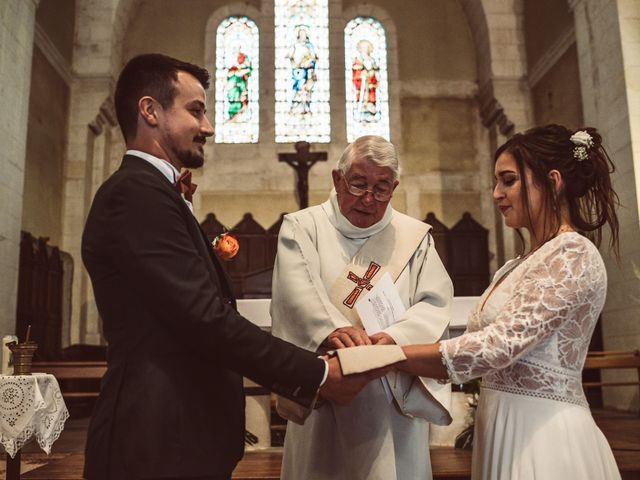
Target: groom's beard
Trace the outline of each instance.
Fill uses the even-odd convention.
[[[206,137],[194,137],[194,143],[200,145],[200,147],[195,147],[191,150],[177,150],[175,153],[184,168],[199,168],[203,166],[204,162],[204,154],[203,150],[206,142]]]
[[[203,166],[204,162],[204,155],[196,152],[183,151],[178,153],[181,162],[184,168],[199,168]]]

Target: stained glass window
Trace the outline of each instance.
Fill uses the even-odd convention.
[[[345,28],[345,63],[347,130],[347,141],[351,142],[362,135],[379,135],[389,140],[389,112],[387,66],[387,55],[386,38],[384,29],[380,22],[372,18],[356,17],[349,22]]]
[[[257,143],[259,135],[259,38],[257,25],[250,18],[233,16],[223,20],[218,27],[216,36],[215,123],[215,143]]]
[[[275,0],[275,136],[278,143],[294,142],[300,140],[311,142],[330,142],[330,112],[328,24],[328,0]]]

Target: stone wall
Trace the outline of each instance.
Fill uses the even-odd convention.
[[[36,14],[36,22],[45,32],[55,46],[66,63],[70,64],[72,60],[74,43],[75,9],[76,0],[40,0]]]
[[[576,129],[583,126],[582,101],[580,87],[580,75],[575,44],[573,44],[549,69],[532,88],[532,95],[534,108],[535,122],[538,126],[550,123],[558,123],[572,129]]]
[[[524,0],[524,27],[526,42],[528,81],[531,92],[536,126],[551,123],[558,123],[571,128],[577,128],[583,125],[582,105],[579,68],[577,54],[575,32],[572,12],[566,0]]]
[[[574,12],[584,116],[585,123],[597,127],[603,135],[604,144],[616,166],[613,182],[623,207],[618,211],[620,223],[620,252],[622,261],[618,262],[608,250],[606,240],[601,248],[609,276],[607,300],[603,314],[603,328],[604,346],[606,350],[622,350],[637,349],[640,344],[640,258],[640,224],[638,215],[640,175],[640,150],[638,143],[640,136],[640,98],[638,94],[640,48],[637,34],[640,26],[640,7],[638,3],[610,0],[573,0],[572,4]],[[605,389],[605,405],[626,410],[640,410],[639,390],[632,388]],[[637,379],[637,371],[605,371],[606,380],[624,380]]]
[[[404,171],[393,206],[422,219],[430,209],[444,215],[443,205],[447,205],[447,215],[457,220],[465,210],[471,211],[482,221],[484,213],[478,200],[481,188],[477,178],[477,151],[488,152],[486,144],[476,144],[478,115],[475,97],[476,64],[471,36],[462,9],[453,2],[438,0],[412,0],[399,10],[391,0],[365,2],[331,0],[330,5],[332,143],[312,146],[317,151],[328,151],[329,161],[313,167],[309,178],[311,204],[324,201],[331,186],[330,173],[346,144],[344,114],[344,59],[342,30],[348,19],[356,15],[370,15],[382,22],[387,32],[392,111],[392,141],[398,146]],[[145,51],[157,51],[191,60],[213,69],[215,30],[220,21],[228,15],[245,13],[255,21],[260,29],[261,130],[259,143],[252,145],[208,144],[206,166],[194,175],[199,188],[196,194],[195,212],[199,219],[212,210],[228,227],[240,221],[244,212],[251,211],[261,224],[270,225],[278,219],[280,213],[297,209],[294,194],[294,174],[292,168],[277,162],[277,153],[293,151],[292,145],[276,144],[273,139],[273,64],[273,2],[239,3],[229,2],[217,8],[196,0],[177,4],[167,0],[141,4],[133,19],[136,28],[126,34],[123,44],[123,60]],[[209,110],[213,116],[213,101],[209,98]],[[179,21],[172,21],[179,14],[183,15]],[[426,127],[419,123],[427,118]],[[428,148],[421,148],[426,140]]]
[[[524,27],[526,38],[527,63],[529,71],[533,70],[536,64],[542,60],[554,46],[558,39],[564,35],[567,30],[573,28],[573,16],[567,0],[524,0]]]
[[[36,46],[33,56],[31,91],[29,103],[29,117],[25,169],[24,194],[22,216],[22,229],[36,236],[45,236],[50,238],[50,245],[59,246],[62,238],[62,210],[63,174],[67,127],[69,94],[69,88],[42,53]]]
[[[615,81],[615,94],[618,98],[610,103],[606,97],[601,99],[609,145],[618,169],[614,185],[620,195],[623,207],[620,211],[622,261],[618,263],[608,257],[609,283],[608,300],[604,315],[605,321],[605,348],[612,350],[636,349],[640,346],[640,250],[640,165],[640,3],[636,1],[617,1],[617,15],[614,19],[619,26],[619,37],[607,36],[608,47],[602,52],[617,63],[616,73],[609,73],[613,77],[625,79],[622,86]],[[640,411],[640,397],[637,389],[625,388],[606,391],[605,404],[626,410]],[[637,379],[637,372],[629,371],[608,373],[609,379],[628,380]],[[600,18],[596,20],[598,28],[607,28],[607,20]],[[622,98],[626,98],[627,115],[623,115],[620,108]],[[612,15],[615,9],[609,8],[602,15]],[[599,68],[606,71],[608,65],[603,61]],[[607,88],[608,81],[604,81],[598,88]],[[619,52],[613,55],[612,50]]]
[[[2,110],[0,117],[0,142],[2,149],[0,156],[0,206],[0,270],[2,274],[0,278],[0,335],[14,333],[16,309],[20,231],[22,224],[22,214],[25,154],[34,30],[36,1],[30,0],[5,0],[0,3],[0,70],[2,77],[0,84],[0,103]]]

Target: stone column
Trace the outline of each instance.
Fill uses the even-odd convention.
[[[495,149],[515,133],[530,128],[533,123],[533,111],[530,92],[526,79],[527,69],[523,22],[523,0],[459,0],[468,19],[476,50],[478,77],[478,100],[482,123],[488,130],[490,149],[486,154],[483,172],[483,183],[489,187],[483,194],[490,197],[493,174],[493,154]],[[519,245],[514,232],[504,227],[502,216],[494,209],[495,227],[495,237],[497,264],[501,265],[508,259],[514,257]],[[495,241],[491,238],[491,245]]]
[[[639,1],[609,0],[570,0],[574,15],[585,125],[597,127],[604,139],[604,144],[616,167],[613,182],[623,207],[618,211],[620,223],[620,252],[623,260],[618,264],[607,249],[608,238],[604,239],[601,250],[607,266],[608,278],[607,302],[603,314],[603,328],[604,346],[606,350],[624,350],[637,349],[640,342],[640,325],[637,320],[640,316],[640,243],[640,229],[638,211],[640,200],[638,187],[640,183],[640,45],[638,34],[640,27],[640,5]],[[604,390],[605,405],[625,410],[639,410],[637,390],[616,388]],[[621,371],[603,372],[607,380],[633,380],[636,373]]]
[[[101,344],[100,326],[89,279],[81,260],[81,237],[88,210],[97,186],[105,179],[95,173],[104,171],[104,156],[108,154],[109,142],[105,141],[105,132],[114,121],[108,107],[115,82],[113,75],[114,41],[113,34],[115,11],[114,2],[95,0],[76,0],[76,28],[72,67],[74,76],[71,86],[68,142],[64,176],[64,200],[62,249],[70,253],[75,263],[72,291],[72,307],[69,343]]]
[[[629,140],[632,151],[632,162],[635,184],[635,191],[636,209],[635,222],[639,221],[637,213],[640,209],[640,34],[640,2],[636,1],[618,1],[618,19],[620,27],[620,35],[624,76],[628,109],[629,125],[631,136]]]
[[[34,37],[35,16],[38,0],[3,0],[0,4],[0,104],[0,143],[2,147],[0,159],[0,205],[0,269],[3,273],[0,277],[0,335],[11,334],[15,331],[20,234],[22,219],[22,203],[27,132],[27,125]],[[24,331],[17,334],[24,335]]]

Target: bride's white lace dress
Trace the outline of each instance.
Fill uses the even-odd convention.
[[[476,417],[473,458],[473,479],[524,480],[620,479],[620,475],[609,445],[593,420],[581,384],[581,373],[591,336],[605,300],[606,290],[606,271],[600,254],[590,241],[574,232],[559,234],[525,259],[512,260],[496,273],[493,281],[470,316],[466,335],[441,342],[440,349],[452,383],[461,383],[482,376],[482,389]]]

